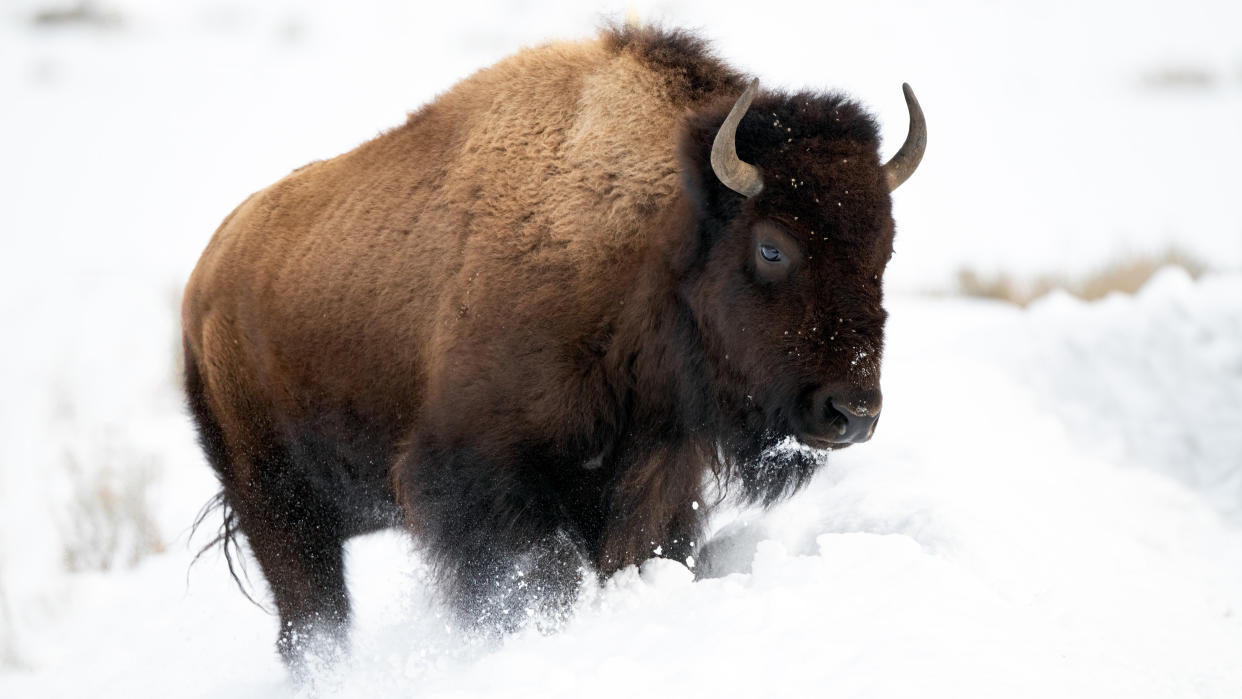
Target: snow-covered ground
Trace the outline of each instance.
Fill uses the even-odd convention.
[[[777,695],[1242,697],[1242,209],[1236,205],[1242,186],[1242,9],[1234,4],[890,2],[775,8],[679,0],[634,5],[640,17],[702,28],[728,59],[774,86],[844,87],[876,107],[894,144],[905,134],[899,83],[912,82],[928,114],[931,141],[924,167],[897,195],[898,253],[889,270],[891,325],[885,368],[885,418],[873,442],[838,453],[804,493],[767,512],[719,509],[708,580],[668,561],[651,561],[586,592],[577,615],[556,635],[522,634],[491,645],[454,632],[426,586],[424,565],[395,532],[353,542],[348,573],[358,612],[352,661],[315,677],[324,693],[345,696]],[[93,5],[117,20],[108,26],[36,26],[29,18],[51,0],[18,0],[0,8],[0,486],[0,697],[294,696],[272,648],[275,621],[241,597],[215,553],[191,568],[187,526],[214,489],[176,392],[177,293],[212,229],[239,200],[298,165],[351,148],[473,70],[536,40],[587,35],[602,16],[621,17],[623,7],[529,1],[500,9],[466,1],[430,12],[413,4],[117,0]],[[1203,259],[1213,271],[1198,281],[1166,269],[1138,294],[1089,303],[1054,295],[1027,308],[920,293],[950,288],[957,270],[1078,273],[1128,252],[1151,252],[1175,245]]]

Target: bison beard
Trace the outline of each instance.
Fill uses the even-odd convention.
[[[296,667],[308,635],[343,640],[350,614],[342,559],[345,539],[383,527],[404,526],[432,559],[446,597],[470,627],[501,630],[564,617],[582,582],[658,554],[683,561],[700,546],[703,488],[711,480],[766,505],[804,484],[826,450],[869,438],[880,410],[879,363],[883,342],[882,274],[892,251],[891,191],[913,172],[926,141],[921,112],[907,87],[912,129],[898,155],[881,164],[874,120],[840,95],[758,92],[687,33],[627,28],[604,31],[598,40],[530,49],[470,77],[389,132],[335,159],[310,164],[248,199],[221,224],[187,285],[183,306],[187,396],[205,454],[220,479],[224,523],[217,538],[230,562],[235,531],[244,533],[268,583],[282,622],[277,648]],[[815,447],[777,448],[793,438]]]

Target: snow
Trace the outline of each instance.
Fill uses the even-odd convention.
[[[376,0],[354,3],[117,0],[97,5],[121,18],[116,27],[33,27],[28,17],[50,3],[22,0],[0,9],[0,328],[0,696],[399,696],[671,696],[1242,696],[1242,344],[1242,210],[1236,206],[1242,145],[1242,10],[1234,3],[919,3],[902,0],[755,11],[694,0],[636,3],[638,16],[703,29],[731,62],[762,77],[765,86],[846,88],[880,114],[891,153],[905,131],[900,82],[912,83],[929,118],[930,148],[918,175],[895,196],[899,248],[886,278],[891,316],[883,366],[885,409],[873,441],[834,454],[803,493],[766,511],[709,503],[713,532],[688,566],[655,559],[586,589],[575,615],[554,635],[528,631],[496,642],[458,632],[428,584],[425,562],[396,531],[359,539],[349,546],[349,580],[358,615],[348,662],[319,670],[304,688],[291,685],[274,651],[275,621],[237,592],[217,551],[189,565],[206,532],[188,540],[192,517],[215,491],[177,392],[178,290],[218,221],[242,198],[300,164],[351,148],[467,74],[530,42],[587,35],[602,16],[622,17],[624,7],[538,1],[502,9],[471,1],[436,10]],[[1155,252],[1174,244],[1205,260],[1213,272],[1195,282],[1176,268],[1160,272],[1137,294],[1087,303],[1055,293],[1026,309],[923,292],[950,288],[957,270],[1078,273],[1130,252]],[[1207,78],[1166,84],[1156,78],[1180,70]]]

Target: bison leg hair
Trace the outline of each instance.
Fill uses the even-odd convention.
[[[280,620],[277,648],[287,665],[296,669],[302,665],[307,649],[331,657],[344,647],[349,615],[349,602],[344,576],[343,547],[345,536],[340,514],[305,477],[306,469],[295,464],[257,401],[236,399],[216,408],[230,413],[229,426],[245,425],[245,429],[224,430],[204,390],[206,381],[187,343],[185,379],[189,404],[206,455],[223,487],[223,505],[232,511],[258,562],[274,598]],[[232,536],[227,521],[223,536]]]
[[[292,667],[300,666],[308,652],[331,658],[343,650],[346,642],[350,607],[344,575],[343,537],[331,527],[320,524],[327,518],[307,512],[302,507],[272,509],[285,510],[275,517],[259,508],[236,506],[240,525],[271,589],[281,622],[277,647],[286,663]]]
[[[545,632],[559,628],[568,619],[586,574],[587,564],[579,545],[567,531],[559,530],[553,535],[519,548],[509,548],[485,542],[478,538],[470,543],[470,549],[457,548],[464,555],[453,572],[447,590],[462,622],[475,631],[503,634],[514,632],[531,624]]]
[[[690,565],[702,532],[701,484],[707,449],[688,441],[680,445],[654,445],[634,449],[633,453],[620,458],[613,480],[605,490],[608,494],[602,539],[593,557],[601,574],[609,574],[625,566],[639,563],[653,556],[661,556]]]
[[[532,481],[545,463],[532,463],[536,458],[521,452],[507,460],[488,458],[468,447],[442,448],[430,437],[415,438],[395,467],[395,490],[411,531],[430,557],[448,601],[465,627],[485,633],[508,633],[530,624],[553,629],[567,618],[588,571],[584,537],[566,503],[557,496],[557,491]]]
[[[396,465],[394,487],[412,533],[424,546],[443,581],[448,600],[466,625],[477,630],[507,632],[529,623],[557,625],[567,617],[582,584],[593,573],[605,576],[658,555],[685,563],[694,555],[701,530],[701,482],[703,475],[703,449],[695,446],[642,446],[642,439],[606,459],[601,467],[585,470],[577,460],[564,464],[545,449],[514,449],[503,455],[486,457],[466,445],[449,450],[425,434],[411,439],[409,449]]]

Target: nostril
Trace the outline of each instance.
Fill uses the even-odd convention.
[[[850,420],[847,415],[835,408],[832,400],[825,401],[823,415],[825,423],[829,430],[835,430],[839,436],[843,436],[847,432]]]
[[[802,415],[802,428],[808,436],[841,444],[861,442],[870,438],[880,411],[880,395],[878,390],[864,390],[857,387],[831,384],[818,387],[810,396],[809,404],[804,404]]]

